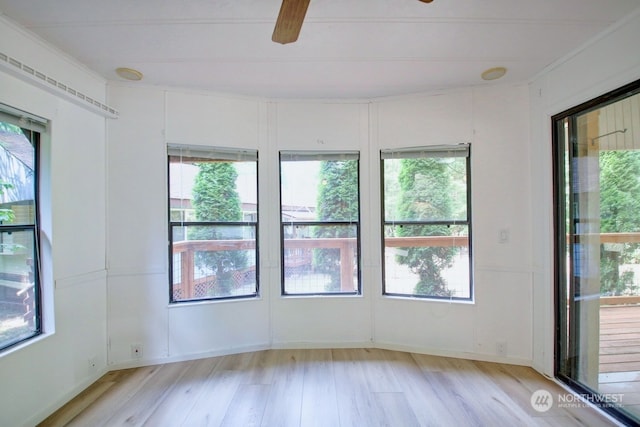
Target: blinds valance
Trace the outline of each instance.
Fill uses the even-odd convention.
[[[22,111],[4,104],[0,103],[0,121],[12,124],[28,130],[44,133],[48,122],[46,119]]]
[[[385,149],[381,150],[381,159],[407,158],[422,158],[426,157],[439,158],[462,157],[468,157],[469,155],[470,144],[466,143],[460,143],[462,144],[448,145],[440,145],[417,147],[394,149]]]
[[[168,144],[167,148],[167,152],[172,162],[179,162],[183,161],[194,162],[203,162],[220,160],[239,161],[257,161],[258,157],[258,150],[236,148],[216,147],[189,145]]]
[[[355,151],[280,151],[280,159],[283,161],[334,161],[357,160],[359,159],[359,152]]]

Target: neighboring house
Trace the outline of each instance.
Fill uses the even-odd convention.
[[[19,128],[0,122],[0,182],[3,186],[0,192],[0,223],[21,223],[30,222],[33,217],[33,208],[34,192],[31,177],[34,171],[33,158],[33,149],[30,142],[24,137]],[[15,305],[15,310],[22,310],[21,298],[16,293],[32,283],[30,251],[26,250],[30,243],[21,241],[26,237],[20,233],[2,232],[0,236],[0,299],[3,303]],[[6,312],[12,313],[13,309]]]

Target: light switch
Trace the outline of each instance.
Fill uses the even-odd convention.
[[[508,228],[504,228],[499,230],[499,243],[504,244],[504,243],[508,243],[510,238],[510,231]]]

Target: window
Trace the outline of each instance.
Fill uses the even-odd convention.
[[[0,104],[0,349],[6,348],[38,335],[41,331],[41,306],[40,299],[38,236],[38,154],[40,135],[45,129],[45,121],[4,106]]]
[[[319,294],[358,294],[360,290],[359,241],[359,156],[357,152],[280,152],[281,235],[282,241],[282,293],[286,295]]]
[[[258,261],[257,238],[258,234],[257,173],[257,151],[239,150],[189,146],[168,146],[169,185],[170,301],[174,302],[256,296],[258,292]]]
[[[439,299],[470,299],[472,294],[470,198],[470,169],[469,144],[449,146],[440,146],[381,151],[384,250],[383,248],[384,294],[389,295],[434,298]]]

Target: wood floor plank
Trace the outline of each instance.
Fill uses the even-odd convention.
[[[601,335],[600,340],[603,341],[616,341],[621,339],[630,340],[639,340],[640,338],[640,333],[626,333],[622,332],[618,334]]]
[[[402,387],[396,377],[390,364],[389,351],[380,349],[368,348],[361,348],[359,349],[337,349],[333,351],[334,361],[337,358],[346,363],[357,364],[361,370],[362,377],[366,384],[369,391],[374,392],[402,392]]]
[[[633,362],[618,362],[610,364],[600,364],[600,373],[617,372],[631,371],[635,371],[640,370],[640,360]]]
[[[600,355],[621,354],[632,354],[636,355],[640,354],[640,345],[621,345],[617,346],[612,346],[600,347]]]
[[[247,365],[243,368],[246,372],[246,375],[242,381],[246,384],[272,384],[275,365],[274,363],[278,356],[277,351],[267,350],[248,353],[245,356],[249,356],[247,360]]]
[[[640,346],[640,339],[636,340],[627,340],[625,339],[615,340],[611,340],[602,341],[601,339],[600,346],[602,348],[609,348],[619,346]]]
[[[271,360],[274,365],[271,388],[262,420],[262,426],[267,427],[292,427],[299,426],[302,407],[302,393],[304,382],[304,350],[272,350],[275,357]]]
[[[372,349],[318,349],[314,350],[271,350],[112,372],[106,375],[42,423],[43,426],[100,426],[145,425],[150,427],[249,426],[295,427],[300,426],[474,426],[607,426],[613,423],[589,407],[563,408],[556,403],[547,412],[538,412],[530,405],[533,391],[544,389],[556,396],[566,391],[528,367]],[[631,410],[640,410],[640,390],[632,388],[621,374],[600,374],[611,393],[625,391]]]
[[[163,425],[170,425],[177,426],[182,425],[187,415],[193,407],[197,399],[204,390],[208,379],[219,362],[222,358],[208,358],[184,363],[189,367],[184,374],[174,386],[170,392],[165,395],[163,400],[146,420],[144,424],[146,426],[153,427]]]
[[[67,404],[65,405],[53,415],[49,417],[40,424],[41,427],[55,427],[64,426],[69,423],[92,404],[105,394],[109,388],[116,384],[114,381],[99,381],[82,392],[73,399],[72,404]]]
[[[221,427],[236,427],[240,426],[247,427],[253,427],[261,425],[262,420],[270,390],[270,385],[258,384],[241,384],[237,389],[235,394],[221,423]]]
[[[301,426],[316,426],[320,427],[329,426],[339,426],[340,424],[332,360],[331,349],[317,349],[306,352],[304,362],[304,379],[301,409]]]
[[[273,354],[276,356],[273,360],[274,366],[271,388],[267,403],[262,421],[262,426],[295,427],[300,425],[301,419],[301,412],[304,377],[304,350],[273,350]]]
[[[403,392],[420,425],[441,425],[445,426],[452,425],[470,425],[470,420],[457,410],[454,403],[445,401],[442,391],[437,384],[430,383],[423,374],[423,372],[409,353],[397,352],[391,352],[389,356],[391,365],[395,376],[403,387]]]
[[[478,361],[472,363],[474,363],[486,376],[507,397],[502,397],[508,402],[508,406],[518,407],[522,411],[526,412],[531,419],[536,419],[541,417],[562,419],[566,416],[566,412],[561,408],[553,406],[548,410],[544,412],[538,412],[531,404],[531,397],[533,393],[539,390],[545,390],[549,392],[554,396],[563,391],[558,385],[546,379],[530,368],[521,366]]]
[[[442,388],[451,391],[451,395],[446,395],[447,401],[452,400],[457,401],[457,408],[465,414],[467,418],[480,425],[525,425],[531,416],[517,405],[513,405],[510,398],[492,381],[485,374],[473,361],[453,358],[442,358],[443,366],[439,371],[423,370],[428,380],[442,384]],[[423,366],[422,355],[412,354],[419,366]],[[483,399],[478,399],[478,395],[482,395]]]
[[[498,370],[502,375],[490,374],[493,379],[512,397],[514,403],[524,409],[530,411],[531,419],[545,419],[549,417],[560,420],[564,419],[564,425],[599,426],[608,426],[615,425],[603,415],[596,411],[582,406],[563,408],[558,406],[557,401],[560,394],[567,394],[566,390],[555,383],[545,378],[529,367],[511,365],[497,364],[486,362],[474,362],[488,371]],[[546,412],[537,412],[530,406],[530,398],[535,390],[546,390],[552,395],[556,403]],[[547,420],[539,420],[543,423]]]
[[[378,409],[365,372],[365,365],[370,361],[363,361],[356,359],[356,355],[362,356],[362,352],[343,349],[336,349],[332,351],[333,363],[333,373],[335,378],[336,394],[340,423],[341,425],[350,426],[371,426],[377,424],[376,411]]]
[[[197,398],[191,410],[187,415],[182,425],[187,427],[212,426],[219,426],[222,422],[239,386],[243,383],[245,383],[246,373],[242,370],[248,366],[253,355],[244,353],[233,355],[223,356],[219,362],[215,367],[207,379],[203,390]]]
[[[615,382],[640,382],[640,371],[628,371],[626,372],[618,372],[602,374],[599,375],[599,383],[601,384]]]
[[[134,394],[107,420],[106,425],[121,426],[119,425],[138,426],[142,426],[158,406],[164,399],[165,395],[171,391],[176,383],[180,380],[189,367],[189,363],[168,363],[160,366],[157,372],[145,383],[145,387],[140,389]]]
[[[205,389],[196,400],[191,410],[186,416],[182,425],[185,426],[219,426],[222,421],[239,385],[240,379],[236,371],[228,370],[214,370],[207,382]]]
[[[636,353],[621,353],[617,354],[605,354],[600,356],[600,363],[603,364],[631,363],[640,361],[640,357],[638,357]]]
[[[392,426],[414,427],[418,427],[422,424],[420,424],[404,393],[394,392],[374,392],[373,395],[375,406],[375,423],[372,425],[394,427]]]
[[[75,417],[66,425],[71,426],[103,426],[111,416],[125,405],[132,396],[145,387],[146,383],[161,369],[162,365],[158,365],[120,371],[117,382],[106,391],[103,395]]]

